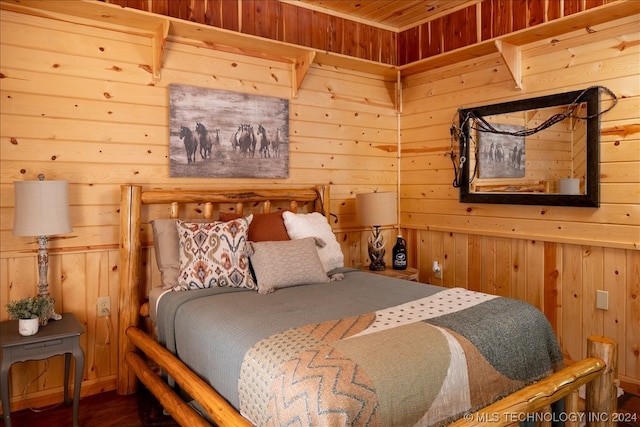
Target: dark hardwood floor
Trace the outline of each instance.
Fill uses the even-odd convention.
[[[623,426],[640,427],[640,397],[632,394],[627,393],[619,398],[618,403],[618,411],[621,415],[620,418],[630,422],[622,422],[618,423],[619,426]]]
[[[171,416],[165,415],[159,402],[145,389],[141,388],[136,394],[128,396],[120,396],[114,391],[107,392],[82,398],[80,402],[79,415],[79,422],[81,427],[175,427],[179,426]],[[51,409],[39,412],[28,409],[12,413],[11,418],[12,427],[30,427],[34,426],[67,427],[72,426],[72,406],[62,404]]]
[[[175,427],[179,425],[169,416],[163,414],[162,408],[157,401],[148,391],[141,389],[136,395],[128,396],[119,396],[113,391],[87,397],[81,400],[79,417],[81,427]],[[11,414],[12,427],[28,427],[42,425],[53,427],[67,427],[72,425],[72,411],[70,406],[60,405],[48,411],[42,412],[34,412],[28,409]],[[619,398],[619,413],[629,414],[630,423],[618,423],[618,427],[640,427],[640,396],[625,394]],[[635,418],[635,422],[631,421]]]

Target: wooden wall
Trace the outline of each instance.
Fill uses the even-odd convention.
[[[59,312],[75,312],[87,331],[81,338],[86,357],[82,395],[115,388],[117,317],[96,318],[97,297],[110,296],[112,313],[118,311],[118,237],[120,184],[133,183],[156,188],[247,188],[331,184],[333,225],[346,248],[349,265],[362,262],[358,231],[355,238],[347,231],[355,227],[355,192],[397,189],[397,115],[394,104],[395,83],[388,83],[378,76],[313,66],[295,99],[290,99],[290,175],[288,179],[202,179],[169,177],[168,85],[173,83],[286,98],[291,97],[291,70],[281,63],[210,50],[170,41],[167,45],[161,79],[155,83],[142,64],[150,42],[148,38],[3,11],[0,23],[0,306],[0,320],[7,319],[4,303],[36,293],[37,275],[34,239],[12,236],[14,195],[12,181],[36,179],[41,172],[49,179],[69,180],[73,232],[50,241],[49,284]],[[47,372],[27,390],[31,405],[39,406],[59,400],[62,394],[61,357],[47,362],[33,362],[17,365],[12,369],[12,408],[27,407],[21,390],[45,368]],[[387,229],[390,240],[396,232]]]
[[[523,91],[515,90],[508,71],[497,55],[451,66],[409,77],[403,82],[403,101],[401,152],[401,224],[412,231],[413,252],[420,267],[420,280],[448,286],[463,286],[488,292],[518,297],[539,306],[552,322],[567,356],[575,360],[584,356],[586,337],[591,334],[605,334],[618,340],[620,347],[620,375],[638,385],[640,376],[640,159],[640,61],[640,39],[637,29],[640,16],[630,18],[594,28],[592,32],[580,31],[523,47]],[[601,208],[467,204],[458,203],[458,190],[452,187],[453,171],[448,154],[450,147],[449,130],[457,109],[585,88],[592,85],[603,85],[614,91],[619,99],[618,105],[601,118]],[[595,309],[596,289],[609,291],[610,307],[607,311]],[[443,280],[434,279],[429,267],[434,259],[443,264]]]
[[[196,43],[172,40],[167,44],[160,81],[155,81],[144,67],[151,41],[145,37],[2,11],[0,22],[0,304],[35,293],[37,274],[34,239],[11,236],[13,209],[13,181],[35,179],[38,174],[69,181],[73,232],[51,241],[49,280],[58,312],[73,311],[86,327],[81,342],[87,356],[82,395],[115,388],[116,360],[115,317],[96,318],[96,298],[109,295],[113,314],[118,310],[118,263],[119,185],[131,182],[154,188],[219,188],[331,184],[332,225],[342,246],[347,266],[366,264],[366,235],[356,224],[354,193],[376,190],[394,190],[401,182],[403,232],[410,243],[412,264],[420,267],[421,281],[430,281],[431,259],[438,259],[445,267],[442,285],[456,285],[515,295],[538,304],[552,320],[567,353],[574,358],[589,331],[601,331],[624,342],[623,375],[638,383],[638,300],[639,286],[637,234],[639,202],[638,183],[638,87],[637,36],[629,22],[603,32],[609,37],[572,41],[569,51],[542,43],[526,51],[525,91],[514,91],[506,70],[495,56],[410,77],[404,83],[404,101],[401,124],[403,150],[398,161],[398,113],[395,108],[395,84],[371,74],[313,65],[296,97],[290,100],[290,177],[286,179],[214,179],[168,178],[168,85],[174,83],[287,98],[292,94],[290,69],[278,62],[196,47]],[[459,106],[577,88],[598,81],[626,98],[607,117],[603,132],[603,207],[598,210],[540,207],[461,206],[457,201],[457,190],[451,187],[452,168],[445,154],[451,117]],[[21,390],[43,370],[47,370],[26,392],[31,405],[40,406],[62,400],[61,357],[47,361],[23,363],[12,368],[12,410],[28,406]],[[609,289],[613,308],[606,313],[592,310],[593,289]],[[150,286],[157,278],[150,249],[145,255]],[[393,242],[396,230],[386,229],[386,239]],[[0,321],[8,317],[2,308]]]

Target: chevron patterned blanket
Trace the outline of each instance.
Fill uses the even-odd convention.
[[[386,426],[445,425],[551,373],[562,363],[562,356],[550,325],[539,310],[522,302],[456,288],[443,290],[432,295],[388,308],[349,317],[310,324],[281,331],[258,341],[248,350],[243,358],[238,386],[241,413],[258,426],[311,425],[316,426]]]

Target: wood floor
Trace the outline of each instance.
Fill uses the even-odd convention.
[[[152,395],[143,389],[135,395],[129,396],[119,396],[113,391],[83,398],[80,404],[80,427],[174,427],[179,426],[172,418],[162,413],[162,408]],[[53,409],[45,412],[34,412],[28,409],[11,414],[12,427],[29,427],[43,425],[51,427],[67,427],[72,425],[72,411],[70,406],[61,405]],[[640,396],[625,394],[619,399],[619,413],[629,414],[628,419],[634,418],[638,421],[626,423],[618,423],[617,427],[640,427]]]
[[[155,398],[146,389],[141,389],[137,394],[129,396],[118,396],[115,391],[108,392],[86,397],[81,399],[79,411],[79,422],[81,427],[176,427],[180,426],[170,416],[163,414],[162,408]],[[63,404],[42,412],[35,412],[29,409],[11,413],[11,427],[29,427],[36,426],[59,427],[72,427],[72,406]]]

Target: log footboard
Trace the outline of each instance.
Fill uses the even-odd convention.
[[[569,366],[534,384],[524,388],[472,414],[467,415],[462,419],[452,424],[453,427],[476,425],[507,426],[524,420],[524,415],[533,413],[543,410],[555,402],[569,395],[579,387],[591,381],[602,373],[606,366],[604,360],[597,358],[587,358]]]
[[[244,418],[220,395],[170,352],[137,327],[128,327],[126,334],[133,344],[141,350],[172,378],[187,393],[196,400],[218,426],[252,426],[249,422]],[[156,396],[165,409],[182,425],[194,426],[207,425],[191,407],[183,402],[177,394],[166,385],[146,364],[138,354],[130,353],[126,356],[131,368],[154,396]]]

